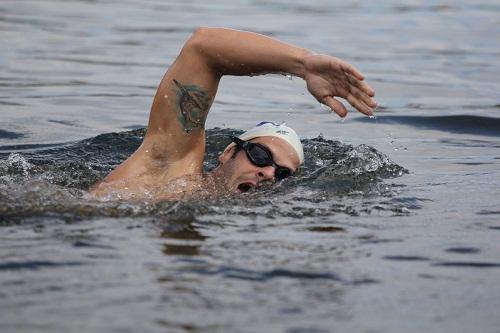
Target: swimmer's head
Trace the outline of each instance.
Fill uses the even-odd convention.
[[[304,156],[303,147],[299,137],[295,131],[291,128],[285,125],[284,123],[279,125],[273,122],[265,121],[257,124],[256,126],[239,136],[240,139],[245,140],[250,140],[259,137],[269,136],[270,137],[276,137],[282,139],[288,143],[294,150],[299,158],[299,163],[303,164],[304,160]]]
[[[293,174],[304,161],[303,147],[298,136],[294,130],[284,124],[280,125],[270,122],[261,122],[251,129],[239,136],[239,140],[233,137],[233,143],[230,144],[219,157],[219,167],[214,171],[219,175],[223,177],[228,190],[235,192],[244,192],[252,188],[259,187],[263,182],[270,181],[278,181],[282,179],[288,174]],[[250,145],[244,143],[251,142]]]

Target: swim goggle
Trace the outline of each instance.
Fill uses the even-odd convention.
[[[280,181],[292,175],[293,172],[288,168],[277,165],[274,161],[272,155],[271,151],[266,147],[258,143],[254,143],[249,141],[246,141],[234,136],[231,136],[231,141],[239,147],[244,150],[250,162],[256,166],[263,167],[272,166],[275,170],[274,176],[277,181]]]

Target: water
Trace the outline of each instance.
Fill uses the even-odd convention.
[[[0,5],[0,331],[5,332],[330,332],[498,332],[500,297],[500,235],[499,208],[500,162],[499,5],[494,1],[417,2],[243,1],[190,2],[158,1],[4,1]],[[128,203],[97,201],[87,196],[85,189],[123,159],[139,144],[157,83],[193,29],[201,25],[230,27],[264,33],[311,49],[345,58],[361,69],[375,89],[380,106],[373,120],[351,112],[344,122],[322,109],[305,91],[303,81],[278,75],[248,78],[224,78],[207,124],[210,130],[206,169],[211,167],[229,132],[250,127],[261,120],[285,121],[305,138],[307,163],[299,176],[264,191],[200,202]]]

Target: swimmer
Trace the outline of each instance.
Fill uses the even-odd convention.
[[[294,130],[282,124],[263,122],[238,137],[231,137],[231,143],[218,157],[219,165],[209,173],[203,174],[203,162],[205,154],[205,122],[215,97],[220,80],[225,75],[250,76],[275,73],[297,76],[305,80],[309,91],[313,97],[330,108],[341,117],[347,116],[347,109],[337,97],[345,99],[356,109],[367,116],[372,116],[375,107],[374,90],[365,83],[363,75],[354,67],[343,60],[327,55],[319,54],[255,33],[219,28],[198,28],[187,41],[178,56],[161,81],[153,101],[146,134],[141,145],[132,155],[92,188],[91,192],[98,196],[108,196],[113,193],[119,193],[118,198],[135,199],[181,199],[213,196],[214,192],[239,193],[258,188],[263,184],[278,182],[294,174],[304,161],[303,149],[299,138]]]

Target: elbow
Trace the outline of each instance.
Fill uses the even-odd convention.
[[[188,47],[197,50],[201,50],[205,44],[206,44],[213,29],[212,28],[202,27],[198,27],[192,34],[186,43],[185,47]]]
[[[192,37],[197,38],[202,38],[205,36],[210,34],[214,29],[215,28],[203,27],[199,27],[195,29],[192,35]]]
[[[198,59],[199,63],[203,63],[216,74],[220,75],[222,73],[219,69],[219,64],[217,46],[217,41],[220,37],[220,29],[215,28],[199,27],[192,34],[184,46],[181,52],[183,55]]]
[[[206,42],[206,34],[207,36],[206,28],[197,28],[188,39],[184,44],[179,54],[179,58],[188,58],[200,56],[204,53],[203,49],[204,50]]]

